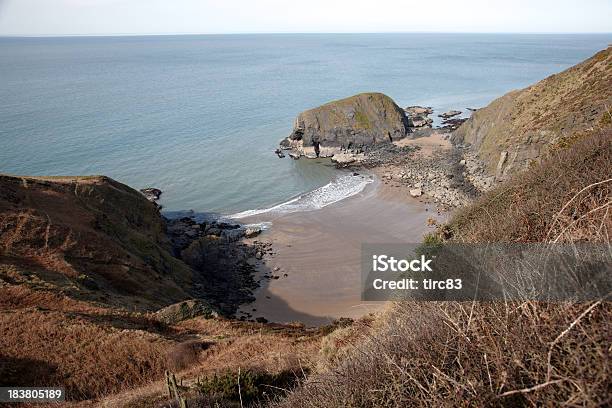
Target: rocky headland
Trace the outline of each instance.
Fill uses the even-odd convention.
[[[466,108],[472,117],[462,117],[462,110],[452,110],[438,114],[442,121],[440,126],[433,128],[433,108],[424,106],[411,106],[401,109],[387,96],[380,94],[362,94],[326,104],[298,115],[292,134],[281,142],[281,148],[289,149],[291,158],[330,157],[337,167],[358,169],[365,168],[376,169],[387,183],[407,188],[411,196],[424,200],[429,199],[445,208],[450,208],[464,205],[476,196],[540,159],[552,145],[565,142],[580,133],[589,132],[607,123],[612,102],[612,64],[611,47],[607,48],[585,61],[558,74],[553,75],[525,89],[509,92],[482,109]]]
[[[262,231],[258,226],[246,226],[213,219],[198,223],[193,216],[169,220],[161,215],[156,201],[162,193],[160,189],[148,188],[139,192],[110,178],[102,176],[78,177],[25,177],[0,175],[0,246],[2,257],[1,265],[10,265],[16,271],[35,275],[37,279],[74,298],[149,312],[188,299],[199,299],[221,315],[232,316],[239,305],[252,299],[251,291],[257,286],[253,278],[254,264],[267,250],[263,244],[242,242],[244,238],[253,238]]]
[[[292,133],[280,143],[281,148],[290,150],[295,155],[311,158],[320,157],[328,157],[348,152],[359,153],[363,148],[381,143],[396,141],[406,137],[409,132],[409,125],[408,120],[402,109],[389,97],[380,93],[365,93],[328,103],[319,107],[302,112],[296,119]]]

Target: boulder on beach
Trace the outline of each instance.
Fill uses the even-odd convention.
[[[420,197],[423,193],[422,189],[420,188],[413,188],[415,189],[410,189],[409,192],[412,197]]]
[[[328,103],[319,107],[302,112],[296,119],[292,133],[281,142],[281,147],[310,158],[321,157],[330,157],[337,153],[380,143],[394,141],[404,138],[409,133],[409,123],[404,111],[389,97],[380,93],[363,93],[348,98]]]
[[[342,153],[337,153],[332,156],[331,161],[341,167],[346,166],[350,164],[356,164],[360,163],[365,160],[365,156],[362,152],[357,154],[345,152],[340,152]]]
[[[250,225],[245,228],[244,235],[247,238],[251,238],[259,235],[262,231],[262,229],[258,226],[254,225]]]

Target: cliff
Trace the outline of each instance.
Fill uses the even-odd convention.
[[[316,157],[329,157],[342,151],[360,148],[378,143],[392,141],[403,138],[407,135],[409,126],[408,121],[403,110],[395,104],[391,98],[381,93],[364,93],[328,103],[319,107],[302,112],[296,119],[292,133],[280,143],[283,148],[290,148],[297,153],[311,158]]]
[[[506,178],[509,174],[525,169],[531,162],[538,162],[551,144],[580,132],[610,125],[612,105],[612,47],[607,48],[587,60],[560,73],[551,76],[527,88],[511,92],[495,100],[488,106],[475,112],[470,119],[455,131],[453,138],[455,143],[471,144],[471,149],[484,163],[486,171],[500,179]]]
[[[164,234],[164,221],[155,206],[140,193],[125,185],[104,176],[78,177],[21,177],[0,175],[0,268],[12,267],[36,276],[47,282],[52,282],[76,297],[118,305],[137,305],[143,308],[154,308],[187,298],[192,279],[192,270],[185,264],[171,255],[170,245]]]

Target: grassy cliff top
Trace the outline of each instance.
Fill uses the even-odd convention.
[[[343,99],[332,101],[318,107],[305,111],[300,114],[300,119],[308,123],[317,123],[321,128],[346,127],[354,127],[367,130],[372,129],[384,121],[390,124],[402,123],[404,113],[389,96],[381,93],[361,93]]]

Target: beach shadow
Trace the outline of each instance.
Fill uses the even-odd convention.
[[[330,316],[319,316],[299,311],[291,307],[286,300],[270,292],[270,283],[274,280],[271,276],[277,276],[263,260],[256,265],[257,270],[255,278],[259,283],[259,287],[254,291],[255,301],[242,304],[235,316],[240,320],[255,321],[262,318],[271,323],[287,324],[288,323],[301,323],[308,327],[317,327],[332,324],[337,318]]]

